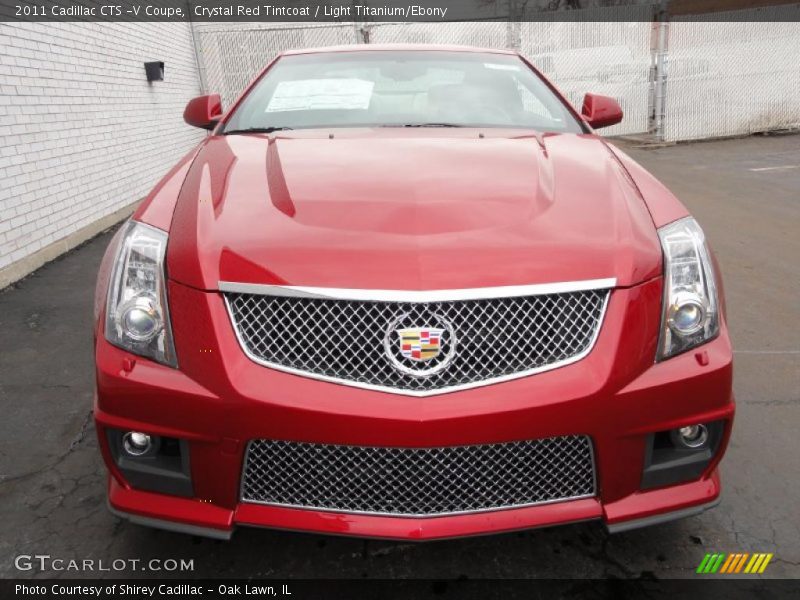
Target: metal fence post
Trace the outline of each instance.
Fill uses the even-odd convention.
[[[667,80],[668,38],[668,31],[669,25],[667,8],[668,0],[661,0],[656,18],[655,55],[654,83],[653,120],[655,138],[659,141],[664,141],[664,128]]]
[[[520,7],[517,0],[508,0],[507,6],[508,20],[506,23],[506,39],[505,43],[506,49],[519,50],[521,43],[521,21],[525,8],[526,2]]]
[[[198,44],[195,27],[195,23],[192,19],[193,11],[191,0],[186,0],[186,8],[188,16],[189,25],[198,76],[201,93],[205,94],[207,90],[207,83],[205,69],[205,65],[202,59],[202,50]]]
[[[356,40],[357,44],[371,44],[370,36],[372,28],[371,22],[364,21],[359,24],[357,22],[356,26],[357,36]]]

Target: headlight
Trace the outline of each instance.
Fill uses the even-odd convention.
[[[165,253],[168,237],[165,232],[135,221],[128,221],[124,227],[110,281],[106,314],[105,338],[111,343],[134,353],[174,367],[177,365],[170,324],[166,294],[166,284],[164,268]]]
[[[715,337],[719,330],[719,310],[715,276],[710,255],[701,227],[691,218],[684,218],[661,228],[658,232],[663,250],[665,267],[662,327],[659,346],[658,359],[663,360],[697,346]]]

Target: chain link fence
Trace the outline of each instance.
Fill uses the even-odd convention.
[[[203,86],[205,90],[219,93],[223,101],[223,106],[229,106],[260,71],[283,50],[354,44],[363,40],[359,25],[352,23],[331,23],[296,26],[291,24],[256,23],[252,24],[230,23],[216,23],[209,25],[195,25],[195,41]]]
[[[621,124],[602,130],[605,135],[654,133],[657,140],[676,141],[743,134],[800,125],[800,100],[788,90],[800,90],[800,73],[795,59],[800,43],[800,25],[795,22],[748,22],[744,21],[706,22],[675,18],[663,26],[656,22],[656,5],[646,5],[589,9],[581,17],[568,22],[545,20],[515,22],[499,19],[476,22],[420,23],[328,23],[320,24],[232,23],[194,24],[195,40],[204,89],[219,93],[228,106],[267,63],[283,50],[336,45],[378,43],[431,43],[517,49],[557,85],[573,105],[580,109],[583,95],[589,91],[616,97],[626,116]]]
[[[796,22],[692,22],[674,19],[669,25],[663,139],[673,141],[737,135],[800,126],[800,70],[797,64],[797,55],[800,48],[800,25]]]
[[[651,105],[651,67],[652,57],[651,40],[652,22],[655,9],[652,5],[584,9],[582,19],[590,22],[562,22],[541,20],[519,23],[518,50],[552,81],[574,106],[580,109],[584,93],[591,92],[615,97],[622,107],[625,117],[621,124],[601,130],[604,135],[638,134],[648,131]]]
[[[510,47],[509,30],[510,23],[506,21],[480,21],[478,22],[419,23],[381,23],[369,24],[369,43],[407,43],[464,45],[488,48],[505,48]]]

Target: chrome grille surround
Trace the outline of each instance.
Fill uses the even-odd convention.
[[[592,444],[589,436],[573,435],[535,440],[451,447],[411,448],[347,446],[271,440],[252,440],[247,448],[241,488],[241,502],[327,511],[411,517],[426,517],[516,508],[596,496],[596,479]]]
[[[299,375],[369,389],[414,396],[428,396],[510,380],[574,363],[589,354],[599,334],[614,278],[561,284],[415,292],[384,290],[356,290],[219,283],[238,339],[245,354],[259,364]],[[439,357],[420,363],[402,357],[392,329],[402,327],[434,327],[446,325]],[[450,363],[437,370],[437,360]]]

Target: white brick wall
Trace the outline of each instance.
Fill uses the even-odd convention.
[[[184,123],[181,115],[187,100],[201,93],[189,23],[0,23],[0,270],[145,196],[158,179],[204,135]],[[148,84],[142,63],[157,60],[165,61],[165,80]]]

